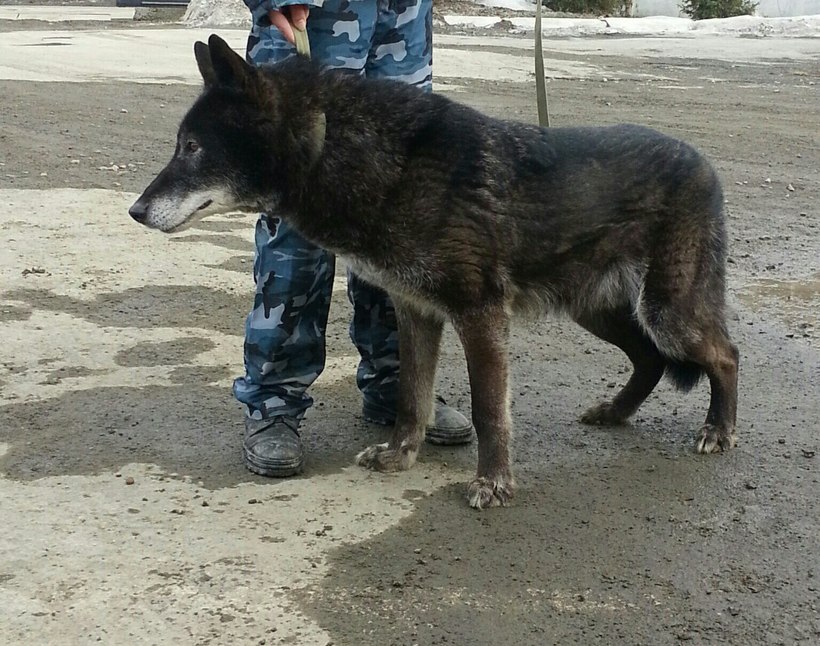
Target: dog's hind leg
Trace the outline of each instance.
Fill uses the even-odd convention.
[[[356,464],[379,471],[397,471],[410,469],[415,462],[433,411],[435,374],[443,326],[443,319],[429,314],[398,298],[393,297],[399,329],[399,390],[395,424],[390,442],[370,446],[357,455]]]
[[[702,339],[689,353],[692,360],[703,367],[709,379],[711,389],[710,404],[705,423],[698,431],[696,437],[696,452],[701,453],[709,453],[727,450],[734,447],[736,443],[735,431],[737,403],[737,387],[739,356],[737,348],[731,341],[722,325],[716,325],[704,334]]]
[[[509,455],[511,436],[511,420],[508,381],[508,351],[509,317],[501,305],[487,307],[454,318],[454,325],[464,347],[471,389],[472,414],[478,440],[478,464],[476,478],[469,484],[468,495],[469,505],[478,509],[506,504],[513,496],[514,484]]]
[[[649,395],[663,376],[666,362],[654,343],[646,335],[634,319],[631,310],[627,308],[586,314],[574,319],[582,326],[596,336],[620,348],[633,364],[633,372],[627,383],[613,399],[590,408],[579,418],[583,424],[611,425],[623,424],[638,408]]]
[[[710,267],[705,267],[699,285],[693,280],[689,285],[678,282],[675,290],[669,288],[670,281],[648,285],[637,312],[647,332],[664,355],[670,359],[670,367],[675,364],[702,369],[709,378],[711,390],[710,405],[705,424],[698,430],[696,438],[696,452],[709,453],[727,450],[735,446],[736,440],[735,432],[737,401],[738,350],[729,337],[724,319],[723,282],[722,274]]]

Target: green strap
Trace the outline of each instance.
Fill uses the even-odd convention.
[[[535,23],[535,59],[536,93],[539,124],[543,127],[550,127],[550,122],[548,102],[546,90],[543,53],[541,19],[542,13],[541,0],[536,0],[537,8]],[[294,26],[293,29],[296,48],[298,54],[310,59],[311,55],[308,35],[306,30],[300,30]]]
[[[549,111],[545,80],[545,75],[543,54],[542,37],[541,17],[542,15],[541,0],[536,0],[537,8],[535,23],[535,59],[536,93],[539,125],[543,127],[550,127],[550,122]]]
[[[293,26],[293,30],[296,48],[298,54],[309,59],[311,58],[310,48],[308,36],[306,30],[301,30]]]
[[[539,124],[543,127],[550,127],[550,121],[547,94],[546,90],[542,38],[541,19],[542,15],[541,0],[536,0],[537,8],[535,23],[535,59],[536,93]],[[311,55],[308,35],[306,30],[300,30],[294,26],[293,29],[296,48],[298,54],[310,59]]]
[[[311,147],[310,153],[311,159],[311,164],[316,162],[321,153],[324,146],[326,134],[326,118],[325,114],[320,112],[317,116],[312,125],[309,139]],[[300,30],[293,26],[294,39],[298,55],[311,59],[309,40],[308,35],[306,30]]]

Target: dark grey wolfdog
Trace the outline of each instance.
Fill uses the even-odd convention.
[[[203,214],[233,210],[268,211],[282,216],[308,239],[347,258],[356,273],[389,292],[398,312],[401,366],[397,419],[390,442],[368,447],[355,458],[360,465],[381,471],[408,470],[415,462],[432,409],[436,365],[443,324],[451,321],[464,347],[471,387],[473,420],[478,436],[478,468],[468,491],[469,504],[477,508],[507,504],[515,489],[509,456],[511,429],[507,345],[511,317],[518,312],[562,311],[597,336],[621,348],[635,367],[629,381],[612,400],[589,409],[580,420],[590,424],[620,424],[633,414],[665,374],[686,391],[705,373],[712,388],[706,423],[697,431],[696,450],[705,454],[734,446],[738,353],[727,332],[724,314],[726,241],[721,188],[712,167],[688,145],[641,126],[543,129],[494,119],[447,99],[399,83],[369,80],[325,69],[299,57],[271,67],[252,68],[216,35],[194,47],[205,90],[181,122],[174,157],[129,210],[138,222],[170,233]]]

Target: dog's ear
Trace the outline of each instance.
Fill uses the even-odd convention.
[[[215,85],[217,81],[216,76],[211,59],[208,45],[200,41],[196,41],[194,47],[195,59],[206,88],[207,87]]]
[[[213,33],[209,38],[207,47],[214,78],[218,84],[242,89],[249,88],[255,76],[255,70],[224,41]]]

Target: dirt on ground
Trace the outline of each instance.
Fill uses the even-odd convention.
[[[686,139],[712,160],[724,182],[729,231],[730,329],[741,355],[737,449],[723,455],[697,456],[692,453],[693,435],[709,405],[706,383],[685,397],[662,384],[627,428],[588,428],[575,421],[583,409],[613,393],[630,373],[625,358],[562,319],[523,324],[513,332],[513,405],[518,495],[512,507],[475,514],[465,506],[463,481],[475,462],[475,447],[457,450],[426,447],[419,461],[420,474],[458,474],[453,484],[427,491],[410,487],[402,494],[412,510],[386,530],[363,541],[341,541],[326,552],[323,577],[292,589],[293,608],[321,626],[333,644],[816,644],[820,639],[820,341],[817,316],[820,306],[820,107],[818,62],[772,60],[759,65],[645,56],[616,60],[633,80],[554,79],[548,84],[554,125],[638,122]],[[63,314],[105,326],[188,327],[204,331],[196,338],[137,344],[117,357],[122,371],[163,364],[174,367],[172,387],[134,387],[85,389],[42,400],[2,398],[0,440],[10,447],[0,461],[4,478],[25,484],[49,477],[113,473],[129,462],[153,463],[171,482],[176,473],[192,473],[206,496],[256,479],[239,462],[240,420],[224,381],[241,368],[241,356],[229,365],[201,367],[190,356],[213,350],[216,338],[230,337],[239,351],[243,318],[251,299],[250,265],[249,218],[201,224],[180,243],[193,251],[205,238],[229,253],[221,268],[233,271],[247,292],[186,284],[184,263],[176,285],[102,290],[92,299],[73,298],[38,287],[38,267],[22,267],[28,287],[1,288],[0,326],[44,312],[54,314],[53,335],[71,335]],[[140,192],[172,154],[176,124],[199,90],[192,86],[1,81],[0,86],[0,190],[74,188]],[[376,432],[356,420],[359,404],[352,375],[344,381],[315,387],[316,406],[308,416],[304,434],[312,454],[305,482],[313,475],[339,472]],[[496,116],[536,121],[531,85],[439,78],[455,98]],[[459,347],[447,334],[439,390],[458,408],[469,410],[468,386]],[[345,333],[350,313],[342,293],[336,295],[331,315],[328,355],[351,352]],[[235,607],[229,616],[245,622],[246,633],[228,622],[235,643],[283,643],[275,633],[249,629],[261,618]],[[4,391],[26,367],[23,347],[0,370]],[[357,487],[380,487],[378,477],[351,487],[346,505],[357,515]],[[267,585],[247,563],[240,565],[248,587]],[[613,58],[564,54],[606,68]],[[62,253],[59,239],[49,238],[55,257]],[[369,507],[358,522],[380,512]],[[53,381],[77,375],[54,372]],[[405,474],[387,478],[396,487]],[[36,222],[24,235],[38,236]],[[122,433],[125,418],[135,430]],[[263,482],[273,493],[280,483]]]

